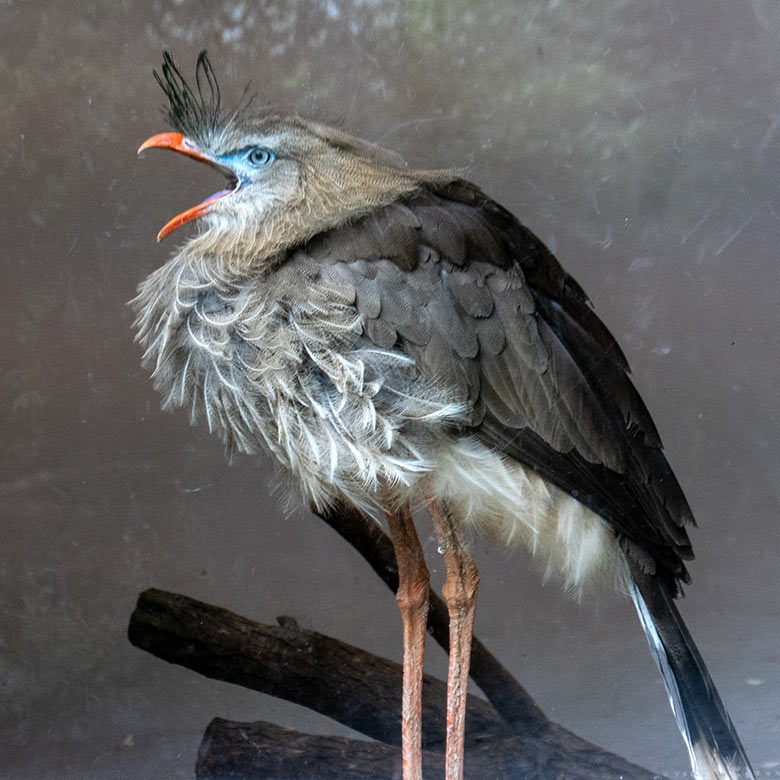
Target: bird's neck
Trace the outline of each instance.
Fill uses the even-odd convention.
[[[455,177],[450,171],[425,171],[376,166],[358,159],[349,163],[331,167],[320,165],[304,171],[296,187],[289,197],[277,200],[272,196],[236,202],[229,210],[213,212],[204,219],[205,230],[194,237],[183,247],[182,254],[198,260],[211,268],[217,278],[238,282],[261,277],[279,265],[290,250],[303,245],[316,235],[362,217],[374,210],[407,196],[426,184],[443,183]]]

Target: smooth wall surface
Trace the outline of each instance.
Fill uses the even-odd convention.
[[[696,515],[694,581],[681,607],[762,778],[780,776],[780,401],[778,246],[780,240],[780,8],[775,1],[631,0],[436,2],[403,0],[77,2],[0,0],[0,724],[0,776],[22,780],[169,780],[192,777],[199,738],[211,718],[264,719],[305,730],[345,733],[307,711],[172,667],[130,646],[125,631],[137,594],[149,586],[173,590],[267,622],[287,613],[306,626],[399,660],[402,635],[394,599],[343,541],[305,511],[284,515],[268,463],[240,457],[228,466],[218,440],[180,414],[162,414],[133,340],[128,302],[138,282],[166,259],[184,233],[156,245],[155,233],[168,219],[222,186],[218,175],[171,154],[134,152],[148,135],[166,130],[162,94],[150,75],[167,47],[190,76],[198,51],[208,48],[228,102],[251,80],[258,102],[331,121],[399,152],[418,166],[459,166],[545,240],[588,292],[625,351]],[[689,765],[631,605],[607,592],[575,604],[524,555],[476,545],[482,576],[477,632],[553,718],[587,738],[651,769],[685,778]],[[442,568],[427,523],[420,526],[432,569]],[[445,656],[431,646],[428,670],[445,674]]]

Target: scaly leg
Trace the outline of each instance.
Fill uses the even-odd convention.
[[[400,608],[404,629],[404,648],[402,714],[402,734],[403,780],[422,780],[421,728],[422,710],[422,682],[423,660],[429,602],[429,573],[425,563],[423,552],[415,528],[408,504],[395,512],[386,511],[387,519],[398,565],[399,585],[396,597]]]
[[[443,502],[429,502],[429,509],[445,561],[447,576],[443,591],[450,618],[450,635],[447,712],[446,761],[446,780],[462,780],[465,744],[465,721],[467,689],[477,590],[479,579],[478,571],[460,531],[453,522]]]

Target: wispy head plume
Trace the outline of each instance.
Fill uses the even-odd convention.
[[[245,88],[243,96],[235,108],[226,112],[222,111],[220,90],[214,69],[205,50],[198,55],[195,73],[196,89],[194,90],[182,75],[169,52],[163,52],[163,62],[160,74],[153,69],[153,75],[168,98],[169,106],[165,113],[173,128],[183,135],[201,143],[206,144],[228,125],[236,121],[246,110],[252,101],[254,96],[247,97],[249,85]]]

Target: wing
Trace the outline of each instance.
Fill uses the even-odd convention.
[[[413,358],[421,374],[469,399],[472,416],[466,429],[497,450],[529,466],[610,522],[626,553],[647,571],[657,571],[672,583],[688,580],[683,560],[693,558],[685,525],[693,521],[689,506],[662,451],[658,434],[646,408],[630,380],[626,359],[612,336],[594,312],[582,289],[563,269],[546,247],[508,212],[467,181],[458,180],[445,186],[425,188],[403,201],[378,210],[358,221],[313,238],[304,251],[354,288],[356,306],[362,318],[365,336],[382,348],[400,350]]]

